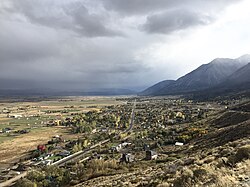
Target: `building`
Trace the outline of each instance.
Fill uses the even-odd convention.
[[[153,160],[157,159],[158,155],[155,151],[149,150],[147,151],[146,152],[146,160]]]
[[[12,114],[7,116],[10,118],[21,118],[23,116],[19,114]]]
[[[124,142],[116,146],[112,146],[111,149],[112,152],[120,152],[121,150],[122,149],[127,147],[133,143]]]
[[[134,155],[133,155],[129,153],[123,153],[120,159],[120,162],[124,162],[129,163],[134,161]]]
[[[185,145],[181,142],[176,142],[175,145],[178,146],[182,146]]]
[[[45,165],[48,166],[52,164],[53,162],[54,161],[47,159],[49,160],[43,160],[41,163],[41,165]]]
[[[37,148],[38,151],[45,152],[46,150],[46,146],[44,145],[38,145]]]
[[[3,128],[1,131],[1,133],[9,133],[13,130],[11,128],[5,127],[7,128]]]

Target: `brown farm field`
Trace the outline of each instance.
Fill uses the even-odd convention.
[[[47,124],[49,121],[58,119],[60,120],[64,119],[74,113],[84,113],[93,110],[98,110],[105,106],[121,104],[121,101],[117,101],[115,97],[63,97],[61,98],[54,98],[42,101],[35,101],[33,102],[29,100],[28,102],[18,100],[18,101],[10,99],[0,101],[0,148],[0,168],[6,165],[10,165],[33,150],[36,149],[37,145],[45,143],[56,135],[62,135],[66,139],[78,138],[71,134],[70,129],[62,126],[58,126],[48,127]],[[25,134],[19,134],[15,132],[25,129],[29,132]],[[12,130],[9,132],[4,132],[8,128]],[[12,115],[21,115],[16,118]]]
[[[61,127],[44,127],[33,131],[27,134],[24,134],[2,142],[0,145],[1,145],[0,156],[0,163],[5,164],[16,162],[20,157],[33,150],[36,149],[37,145],[46,143],[51,137],[57,134],[66,134],[67,130]]]

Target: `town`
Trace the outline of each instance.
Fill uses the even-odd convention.
[[[215,117],[224,113],[233,106],[250,101],[242,99],[237,99],[220,101],[200,102],[178,97],[141,97],[83,98],[76,97],[29,103],[19,101],[6,107],[6,103],[1,104],[1,122],[0,140],[2,149],[0,162],[1,170],[1,184],[23,186],[34,182],[41,186],[63,186],[67,184],[75,185],[97,177],[130,172],[142,167],[152,166],[156,163],[165,163],[172,162],[185,157],[184,151],[192,148],[193,141],[202,137],[215,130],[211,125]],[[18,140],[20,144],[8,151],[4,150],[8,142]],[[22,147],[22,141],[33,136],[27,141],[34,141],[30,148]],[[241,119],[249,119],[249,113],[242,114]],[[42,135],[43,139],[39,140]]]

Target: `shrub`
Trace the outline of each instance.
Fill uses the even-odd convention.
[[[18,180],[16,184],[15,183],[14,187],[36,187],[37,186],[36,183],[34,183],[31,181],[25,178],[23,179]]]
[[[95,171],[109,169],[107,168],[112,169],[117,169],[118,167],[117,161],[113,160],[108,161],[100,160],[91,160],[88,164],[88,168],[90,168],[94,170]]]
[[[244,160],[245,159],[249,159],[250,157],[250,146],[248,145],[249,146],[244,146],[238,149],[238,151],[237,151],[235,156],[236,158],[236,162],[239,162]]]
[[[250,157],[250,145],[246,145],[248,146],[244,146],[238,149],[235,155],[230,156],[228,160],[232,165],[233,163],[233,165],[246,159],[249,159]]]
[[[196,159],[192,157],[188,158],[187,157],[184,161],[184,165],[189,165],[194,164],[194,162]]]
[[[192,186],[192,182],[193,176],[194,175],[193,171],[187,168],[183,171],[183,172],[181,176],[174,180],[173,185],[175,187],[190,187]]]
[[[206,170],[201,168],[199,169],[197,169],[193,171],[194,179],[196,181],[202,181],[207,175],[208,174]]]

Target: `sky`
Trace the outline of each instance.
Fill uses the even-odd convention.
[[[119,88],[137,90],[142,90],[160,81],[168,79],[176,79],[201,65],[209,62],[218,57],[236,58],[244,54],[250,54],[250,0],[244,0],[143,0],[0,0],[0,89],[55,89],[67,91],[72,90],[86,91],[107,88]]]

